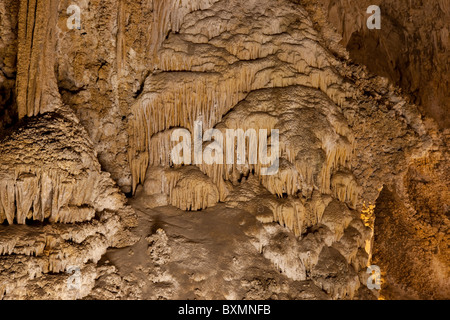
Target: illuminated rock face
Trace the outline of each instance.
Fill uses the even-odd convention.
[[[430,159],[440,164],[438,172],[432,168],[433,182],[445,173],[445,138],[430,121],[423,121],[416,106],[408,103],[387,79],[372,76],[362,67],[353,64],[323,16],[293,1],[192,0],[114,1],[80,1],[81,29],[67,30],[67,8],[58,0],[43,3],[37,0],[35,20],[27,18],[30,9],[23,0],[16,9],[17,20],[0,6],[10,41],[17,41],[17,58],[16,103],[9,106],[23,120],[1,138],[0,149],[0,298],[33,298],[43,287],[47,298],[123,298],[340,299],[376,297],[366,286],[366,268],[371,262],[374,244],[374,213],[381,189],[395,188],[412,215],[424,204],[411,198],[418,187],[413,169]],[[67,274],[75,265],[82,275],[82,289],[73,291],[66,286]],[[445,264],[446,251],[436,259],[436,267]],[[436,202],[449,196],[444,192],[435,199],[434,206],[445,214]],[[437,245],[444,250],[445,238],[438,236]],[[381,254],[379,260],[382,268],[389,264]],[[122,191],[133,197],[127,206]],[[439,220],[444,234],[449,221]],[[25,32],[35,26],[35,37]],[[1,84],[10,91],[10,82]],[[110,246],[124,249],[107,251]]]

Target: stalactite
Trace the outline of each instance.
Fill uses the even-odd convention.
[[[93,175],[88,178],[84,178],[71,180],[67,180],[67,173],[63,171],[54,169],[49,171],[41,170],[30,167],[25,174],[21,174],[18,178],[4,176],[0,184],[0,224],[6,219],[10,225],[15,221],[19,224],[25,224],[27,219],[42,221],[48,218],[52,221],[56,222],[71,223],[89,220],[95,215],[95,210],[91,207],[78,207],[82,205],[94,205],[97,195],[96,191],[86,195],[85,190],[91,190],[99,183],[98,180],[102,179],[101,175]]]
[[[325,101],[315,107],[320,110],[324,108],[328,112],[323,114],[310,107],[283,102],[285,100],[275,101],[277,109],[258,101],[264,99],[266,91],[259,91],[258,93],[234,107],[221,122],[215,125],[224,138],[222,160],[218,163],[208,164],[204,162],[197,165],[203,173],[207,175],[217,187],[219,191],[219,200],[224,201],[228,191],[224,184],[227,180],[237,183],[241,176],[247,176],[252,172],[259,177],[261,184],[278,197],[285,195],[295,196],[300,190],[306,197],[310,197],[314,188],[315,181],[319,182],[318,186],[323,193],[330,193],[332,173],[339,167],[349,167],[350,161],[353,154],[354,138],[351,131],[343,120],[337,108]],[[231,164],[226,164],[228,160],[226,152],[231,141],[227,135],[227,130],[241,130],[243,135],[254,130],[255,133],[262,129],[269,130],[275,129],[279,126],[281,122],[280,151],[279,169],[276,175],[260,175],[263,167],[259,161],[250,160],[250,154],[256,152],[252,148],[256,141],[250,142],[249,136],[245,140],[244,150],[245,156],[241,158],[242,164],[237,163],[238,155],[238,140],[234,141],[232,148],[233,158]],[[150,141],[148,153],[150,165],[172,166],[171,151],[179,141],[171,141],[172,133],[178,128],[174,127],[169,130],[161,131],[148,138],[147,134],[142,134],[142,139]],[[280,221],[298,234],[302,231],[298,224],[293,222],[298,213],[295,209],[292,214],[275,213],[275,220]],[[289,87],[282,96],[291,97],[295,95],[306,96],[314,93],[309,89],[302,87]],[[283,127],[303,127],[302,131],[297,132],[298,136],[291,136],[291,130],[284,131]],[[323,208],[311,215],[318,221],[323,212]],[[311,155],[318,151],[318,156],[314,158],[317,163],[311,163]],[[165,190],[165,194],[172,194],[175,183],[171,188]],[[211,142],[203,142],[203,150],[205,150]],[[309,156],[304,161],[300,160],[304,154]],[[349,201],[355,201],[353,196]],[[190,159],[194,159],[193,152]],[[316,180],[315,176],[322,177]],[[281,93],[283,89],[277,89]],[[200,119],[204,120],[203,114]],[[321,154],[327,155],[322,158]]]
[[[296,236],[300,236],[307,227],[306,214],[306,209],[302,203],[299,199],[292,198],[290,201],[279,200],[278,202],[272,203],[272,211],[274,215],[274,220],[278,222],[281,225],[291,230]]]
[[[254,41],[243,40],[238,44],[230,39],[224,42],[214,41],[210,51],[214,51],[219,47],[226,48],[234,57],[224,57],[229,61],[235,61],[237,55],[242,60],[231,64],[224,71],[221,64],[212,56],[207,56],[200,50],[200,56],[186,54],[188,46],[182,38],[174,36],[175,40],[169,39],[160,53],[160,69],[167,71],[190,71],[193,65],[199,66],[196,71],[206,71],[200,66],[205,66],[209,72],[178,72],[175,77],[169,72],[150,76],[145,85],[151,89],[131,107],[134,118],[131,122],[129,156],[133,174],[133,190],[142,179],[146,158],[137,159],[143,153],[149,152],[150,136],[173,127],[184,127],[192,131],[193,122],[202,117],[205,128],[211,128],[220,121],[222,117],[242,99],[247,92],[269,87],[284,87],[296,85],[304,85],[319,88],[340,106],[346,98],[337,85],[343,80],[329,67],[327,53],[313,42],[315,50],[321,53],[317,59],[304,49],[309,40],[305,39],[298,41],[298,45],[283,45],[284,50],[302,49],[299,54],[291,54],[286,52],[276,53],[280,60],[273,56],[278,49],[276,43],[267,40],[276,36],[267,36],[264,45]],[[289,76],[283,75],[291,73],[280,66],[280,62],[293,64],[298,66],[300,74]],[[168,22],[165,13],[161,13],[162,25]],[[174,51],[175,45],[185,47],[184,51]],[[215,63],[218,72],[213,72]]]
[[[195,1],[187,0],[153,0],[153,4],[154,14],[152,30],[152,50],[155,55],[160,46],[165,38],[166,35],[169,30],[179,31],[184,18],[189,13],[198,10],[207,8],[219,0],[193,0]]]
[[[55,63],[55,57],[53,52],[56,45],[56,28],[58,17],[58,10],[59,0],[35,0],[29,1],[21,0],[20,4],[18,32],[18,52],[16,90],[17,102],[19,118],[28,117],[47,111],[52,110],[61,105],[61,100],[59,94],[54,69]]]
[[[307,202],[305,206],[306,206],[307,210],[311,212],[312,219],[312,224],[317,224],[321,222],[324,212],[329,203],[333,200],[332,199],[331,197],[327,195],[323,195],[316,191],[312,194],[311,200]]]
[[[72,121],[69,115],[63,116],[65,111],[61,110],[61,114],[55,113],[47,113],[29,120],[25,126],[0,141],[0,152],[2,156],[0,160],[0,222],[24,224],[29,220],[43,221],[47,219],[53,222],[71,223],[90,220],[94,217],[96,211],[107,209],[116,210],[121,204],[122,198],[107,174],[102,172],[91,142],[80,124]]]
[[[341,201],[347,203],[351,208],[355,209],[358,197],[358,186],[356,181],[353,175],[349,172],[343,172],[341,171],[334,174],[331,180],[331,185],[333,192],[334,196]]]
[[[170,204],[183,210],[195,211],[214,206],[219,200],[219,188],[205,175],[196,167],[192,166],[184,166],[176,168],[167,168],[150,166],[146,174],[153,178],[153,182],[145,184],[146,193],[149,195],[160,193],[168,195]]]
[[[264,27],[245,36],[234,34],[225,23],[220,23],[212,17],[194,18],[186,16],[182,34],[172,34],[160,47],[157,68],[163,71],[151,75],[146,81],[144,92],[131,108],[133,117],[130,123],[130,145],[129,154],[133,177],[133,191],[144,178],[144,173],[149,165],[147,176],[152,175],[152,190],[168,195],[168,203],[184,210],[197,210],[212,206],[218,201],[225,201],[230,189],[230,182],[236,187],[244,178],[255,174],[261,185],[279,198],[266,204],[273,216],[261,218],[264,223],[278,222],[299,237],[311,226],[321,224],[327,235],[325,242],[330,246],[342,238],[352,218],[350,214],[332,200],[332,195],[354,207],[357,201],[356,186],[349,181],[341,187],[338,170],[349,170],[355,146],[355,138],[344,117],[341,108],[353,93],[344,86],[342,77],[338,75],[331,62],[334,58],[318,44],[313,30],[300,32],[303,38],[297,39],[286,33],[280,36],[284,29],[278,25]],[[179,141],[171,141],[171,134],[178,128],[185,129],[193,135],[195,121],[202,121],[202,134],[213,128],[220,130],[224,138],[220,163],[193,163],[204,175],[189,187],[181,172],[188,169],[192,163],[174,164],[170,153]],[[247,138],[243,149],[238,149],[236,140],[232,148],[226,138],[229,129],[251,131],[279,129],[279,169],[275,175],[261,175],[263,165],[258,161],[254,162],[249,155],[252,148]],[[302,253],[302,262],[309,271],[318,261],[322,246],[317,245],[318,251],[313,253]],[[288,265],[276,253],[266,249],[271,259],[282,270],[289,270]],[[345,287],[332,294],[340,295],[353,294],[355,287]],[[357,264],[357,250],[347,256],[351,263]],[[233,161],[228,164],[226,151],[232,149]],[[164,173],[152,172],[152,166],[162,166]],[[215,142],[203,141],[202,152]],[[154,180],[160,173],[163,178]],[[264,252],[264,243],[259,246]],[[207,193],[214,190],[212,197]],[[191,159],[195,160],[192,149]]]

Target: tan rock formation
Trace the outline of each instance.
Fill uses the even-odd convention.
[[[374,298],[380,294],[367,290],[367,265],[378,263],[384,274],[382,297],[447,298],[449,261],[448,242],[448,134],[420,112],[425,110],[435,117],[446,108],[446,32],[438,18],[448,15],[447,1],[439,1],[439,11],[430,15],[416,31],[406,20],[406,4],[394,4],[383,24],[390,35],[363,33],[363,13],[347,1],[235,0],[106,0],[79,1],[81,28],[67,29],[67,1],[20,1],[20,5],[4,0],[0,4],[0,89],[3,94],[0,104],[0,224],[0,299],[39,299],[38,292],[45,292],[44,298],[129,299],[353,299]],[[355,49],[360,34],[382,43],[381,49],[391,60],[356,59],[373,45],[359,51]],[[410,37],[415,37],[431,25],[435,51],[414,52]],[[67,281],[74,269],[81,274],[80,290],[72,290]],[[411,103],[394,83],[419,97],[424,110]],[[409,55],[403,61],[393,43],[405,38]],[[412,63],[399,71],[399,67],[419,57],[435,57],[431,66]],[[422,86],[433,70],[439,70],[439,77]],[[406,22],[400,32],[394,22]],[[369,67],[356,65],[350,58]],[[378,1],[385,6],[392,1]],[[420,4],[430,12],[430,5]],[[130,197],[128,207],[124,193]]]
[[[388,78],[402,88],[421,109],[426,114],[434,118],[441,128],[448,128],[450,124],[449,112],[450,98],[449,59],[450,1],[446,0],[439,0],[425,1],[421,0],[407,1],[385,0],[355,1],[341,0],[337,1],[322,0],[318,1],[306,1],[312,4],[320,4],[313,10],[317,12],[320,7],[325,13],[326,18],[336,29],[342,37],[341,44],[347,48],[352,59],[358,63],[367,65],[371,72]],[[381,10],[381,30],[369,30],[366,26],[366,22],[370,15],[366,12],[369,5],[378,5]]]
[[[134,211],[125,205],[125,199],[107,173],[101,171],[92,143],[88,138],[85,130],[70,110],[64,108],[30,118],[13,133],[0,142],[0,221],[8,223],[0,226],[0,297],[10,299],[37,299],[41,298],[56,299],[80,298],[88,294],[94,283],[96,272],[95,267],[87,262],[96,263],[110,246],[127,246],[135,240],[126,233],[126,228],[134,225]],[[68,276],[63,273],[74,266],[84,273],[84,288],[79,292],[71,291],[66,282]],[[44,296],[37,294],[40,289],[46,292]]]

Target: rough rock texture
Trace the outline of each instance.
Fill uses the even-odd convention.
[[[448,298],[448,208],[449,192],[448,135],[404,97],[392,81],[414,92],[414,80],[423,81],[432,70],[440,70],[440,80],[420,87],[421,104],[434,116],[446,108],[446,55],[438,51],[446,46],[445,33],[436,35],[435,51],[416,53],[420,57],[435,57],[431,66],[405,76],[397,58],[387,64],[357,59],[363,51],[352,50],[363,20],[354,19],[340,27],[348,53],[330,24],[339,10],[349,10],[348,1],[334,1],[319,11],[325,1],[161,0],[77,1],[81,14],[81,29],[67,29],[67,0],[36,0],[8,6],[8,1],[1,1],[0,87],[5,96],[0,102],[1,127],[12,127],[0,134],[0,254],[0,297],[15,299],[35,298],[140,299],[369,299],[380,295],[367,289],[367,265],[378,263],[385,279],[381,297]],[[179,130],[189,136],[198,130],[204,138],[192,141],[193,151],[173,152],[180,141],[171,137]],[[65,283],[73,266],[79,267],[82,277],[81,290],[71,290]],[[246,131],[249,139],[227,139],[231,129]],[[391,38],[381,48],[388,54],[397,55]],[[387,78],[374,75],[349,59],[368,64],[369,69]],[[426,96],[436,95],[436,107],[427,107]],[[128,205],[115,183],[132,198]],[[432,25],[432,30],[444,30],[437,18]],[[202,148],[203,161],[196,161],[196,148]],[[439,1],[441,11],[448,15],[446,1]],[[385,27],[398,31],[392,22]],[[139,217],[136,224],[132,207]]]
[[[66,25],[66,5],[61,1],[58,12],[58,41],[56,53],[58,66],[57,73],[58,86],[64,103],[72,107],[86,128],[94,144],[103,168],[108,171],[124,192],[131,192],[131,174],[128,159],[128,140],[127,124],[131,111],[130,106],[142,90],[143,83],[148,74],[155,69],[156,51],[169,31],[177,32],[183,17],[186,13],[206,7],[215,0],[192,1],[158,0],[113,0],[101,1],[77,1],[81,11],[81,29],[68,31]]]
[[[449,128],[450,124],[449,110],[450,102],[450,80],[449,76],[450,56],[450,0],[418,0],[408,1],[386,0],[367,0],[361,1],[337,0],[327,0],[311,1],[306,3],[316,4],[310,9],[317,12],[320,7],[325,13],[327,19],[336,29],[342,37],[341,44],[347,48],[352,59],[358,63],[366,65],[371,72],[388,78],[402,88],[412,99],[417,104],[422,107],[424,113],[434,118],[441,128]],[[366,26],[366,21],[370,15],[365,12],[370,5],[378,5],[381,10],[381,30],[369,30]]]
[[[133,237],[129,237],[125,229],[134,225],[134,211],[125,205],[125,198],[108,174],[101,171],[92,144],[85,131],[71,111],[61,109],[28,119],[10,135],[0,141],[0,220],[7,222],[0,226],[0,298],[11,299],[65,299],[80,298],[88,294],[94,283],[96,272],[95,266],[87,262],[96,263],[110,246],[124,246],[133,242]],[[68,275],[63,273],[75,265],[83,274],[82,290],[78,292],[70,289],[67,285]]]
[[[448,274],[449,266],[448,231],[449,174],[448,149],[448,130],[439,131],[430,119],[422,118],[427,132],[432,141],[432,145],[428,152],[417,153],[411,161],[405,161],[394,150],[403,151],[403,145],[413,142],[408,136],[398,130],[401,140],[384,140],[379,138],[390,136],[395,128],[384,126],[385,120],[379,119],[380,113],[369,112],[370,117],[375,117],[375,131],[364,131],[365,121],[355,131],[367,133],[368,139],[360,139],[357,148],[361,146],[361,153],[371,164],[368,170],[358,166],[356,170],[364,174],[362,182],[372,184],[373,173],[381,174],[384,185],[370,185],[376,195],[383,188],[383,193],[374,205],[374,198],[368,201],[362,211],[364,219],[369,226],[376,216],[373,263],[378,264],[384,274],[382,296],[389,299],[404,298],[425,299],[448,298]],[[339,55],[343,55],[334,42],[339,41],[346,45],[353,59],[368,66],[371,71],[384,75],[401,85],[405,92],[413,93],[424,114],[432,115],[440,127],[448,127],[448,89],[443,89],[448,83],[448,56],[448,17],[448,1],[408,2],[375,1],[370,4],[380,4],[382,11],[382,30],[371,30],[365,29],[365,10],[369,4],[359,1],[357,7],[343,1],[327,2],[308,2],[308,11],[312,13],[322,33],[329,36],[335,27],[344,38],[324,37],[330,48]],[[375,145],[382,146],[384,154],[380,164],[390,164],[378,167],[372,158]],[[362,87],[368,93],[374,89],[379,94],[385,90],[380,82],[376,87],[364,81]],[[360,38],[355,40],[356,47],[347,44],[351,37]],[[376,48],[371,47],[373,36],[379,40]],[[422,100],[421,95],[433,97],[434,102]],[[375,94],[374,99],[383,102],[383,98]],[[386,61],[395,69],[393,73],[391,67],[382,64]],[[400,75],[401,81],[397,81],[396,74]],[[412,112],[406,104],[407,113]],[[398,163],[394,168],[391,163]]]
[[[450,284],[450,264],[448,204],[450,200],[450,193],[448,182],[450,175],[450,169],[445,159],[448,159],[448,147],[442,148],[433,151],[428,157],[416,160],[409,166],[402,183],[398,186],[386,186],[377,200],[375,211],[375,228],[373,261],[381,267],[384,272],[384,288],[381,294],[388,299],[408,298],[415,299],[448,299]],[[442,144],[448,145],[448,135]]]
[[[2,141],[0,148],[1,155],[0,168],[1,185],[0,190],[0,222],[6,220],[10,224],[16,223],[25,225],[26,219],[41,221],[60,222],[69,223],[90,220],[94,217],[95,211],[110,210],[117,210],[124,202],[123,195],[118,193],[107,173],[102,173],[90,140],[87,139],[85,130],[80,124],[58,112],[51,112],[37,118],[31,118],[21,127]]]
[[[17,102],[17,106],[19,118],[36,115],[44,112],[53,110],[60,105],[60,99],[54,71],[55,63],[54,49],[56,44],[57,36],[56,32],[57,16],[47,12],[55,12],[59,4],[59,0],[51,0],[47,1],[20,1],[19,13],[17,69],[16,90]]]
[[[17,50],[18,10],[19,6],[19,2],[14,0],[0,1],[0,131],[9,126],[17,119],[17,110],[15,106],[15,102],[16,98],[14,93],[15,89]]]

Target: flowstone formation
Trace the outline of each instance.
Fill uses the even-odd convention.
[[[311,10],[311,3],[286,0],[79,1],[81,28],[67,29],[66,3],[56,0],[36,1],[0,9],[6,29],[0,43],[0,52],[17,57],[16,97],[0,110],[5,129],[0,144],[0,297],[8,299],[41,298],[62,299],[376,299],[381,293],[367,288],[367,267],[375,261],[382,267],[384,281],[392,285],[380,296],[394,299],[393,290],[404,290],[407,284],[418,297],[448,297],[448,208],[442,204],[449,200],[448,186],[447,135],[402,96],[399,89],[385,78],[371,75],[365,67],[354,64],[325,17]],[[421,253],[426,262],[405,269],[418,272],[418,276],[402,277],[402,271],[389,263],[403,257],[389,249],[388,219],[412,222],[420,231],[414,237],[434,237]],[[66,283],[75,265],[81,284],[76,289]],[[383,200],[391,197],[403,204],[401,215],[393,215],[393,206]],[[417,280],[422,269],[430,274],[428,284]],[[17,51],[2,49],[5,41],[15,43]],[[11,80],[1,82],[4,92],[11,92]],[[401,249],[401,237],[392,241]],[[409,253],[404,264],[414,261]],[[386,217],[377,221],[377,211]]]

